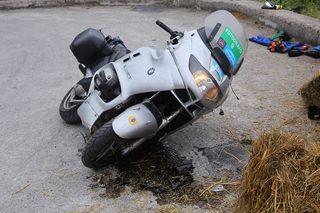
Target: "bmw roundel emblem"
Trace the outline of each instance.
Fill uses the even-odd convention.
[[[148,75],[151,75],[155,73],[155,68],[151,67],[153,68],[150,68],[147,72]]]

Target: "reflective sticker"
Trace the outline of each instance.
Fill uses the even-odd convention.
[[[218,44],[223,50],[225,48],[226,44],[225,40],[222,38],[220,38],[217,43],[218,43]]]
[[[134,125],[136,125],[138,122],[137,118],[134,116],[129,116],[128,119],[129,124]]]
[[[233,68],[236,67],[238,59],[237,59],[229,46],[227,45],[224,49],[224,51],[231,64]]]
[[[218,45],[222,48],[228,58],[230,62],[234,69],[236,67],[237,63],[243,52],[243,48],[241,45],[241,44],[236,36],[229,27],[226,27],[224,31],[218,41]]]
[[[211,64],[211,73],[215,76],[217,81],[220,82],[222,81],[225,75],[220,67],[214,59],[212,57]]]

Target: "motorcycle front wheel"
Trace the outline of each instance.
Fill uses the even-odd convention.
[[[74,88],[71,88],[62,100],[59,107],[59,112],[60,116],[66,123],[71,124],[81,124],[81,120],[78,114],[77,115],[77,111],[82,102],[75,102],[71,100],[74,100],[75,96]]]
[[[86,167],[91,168],[98,169],[108,165],[118,160],[121,156],[120,143],[120,139],[112,129],[112,122],[107,122],[102,126],[92,135],[87,144],[83,150],[82,155],[82,162]]]

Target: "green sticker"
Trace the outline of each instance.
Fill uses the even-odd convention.
[[[231,30],[229,27],[226,27],[224,31],[221,36],[225,42],[229,47],[236,58],[238,60],[242,54],[243,53],[243,49],[240,42],[239,41],[236,36]]]

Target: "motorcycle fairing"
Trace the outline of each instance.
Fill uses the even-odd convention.
[[[187,87],[191,89],[198,100],[200,100],[206,107],[209,111],[217,107],[225,100],[228,95],[228,89],[231,82],[232,78],[227,78],[223,73],[220,66],[212,56],[210,51],[207,47],[203,42],[197,30],[192,30],[194,31],[185,32],[184,36],[180,42],[180,45],[176,47],[173,53],[175,57],[179,59],[177,61],[177,65],[182,74],[182,77]],[[209,102],[204,99],[203,95],[195,83],[194,79],[190,71],[189,63],[191,55],[195,56],[197,60],[216,80],[220,88],[223,95],[217,102]],[[220,72],[221,78],[218,78],[215,69],[220,68],[217,72]],[[212,66],[215,65],[215,67]]]
[[[78,109],[78,113],[83,123],[83,125],[90,129],[103,112],[113,108],[127,100],[130,97],[136,94],[151,92],[165,91],[186,88],[171,54],[167,49],[163,50],[159,50],[146,47],[143,47],[121,58],[115,62],[106,65],[96,72],[95,75],[104,71],[105,68],[111,68],[116,71],[120,84],[121,90],[121,94],[111,101],[109,102],[104,102],[100,97],[100,92],[94,89],[94,81],[91,82],[89,94],[86,100]]]
[[[112,123],[113,129],[118,136],[124,139],[134,139],[149,136],[155,135],[158,129],[157,121],[152,112],[143,104],[137,104],[127,109],[118,116],[115,119]]]
[[[204,28],[206,36],[210,45],[213,49],[217,48],[221,50],[225,55],[229,61],[232,68],[231,73],[234,75],[241,64],[247,49],[247,37],[241,25],[235,17],[229,12],[224,10],[220,10],[210,14],[205,20],[205,24]]]
[[[146,47],[142,47],[128,56],[121,59],[113,63],[113,65],[117,73],[121,87],[121,95],[125,97],[129,97],[135,94],[157,91],[163,91],[175,89],[180,89],[185,88],[184,84],[174,61],[169,50],[154,49]]]

